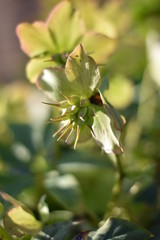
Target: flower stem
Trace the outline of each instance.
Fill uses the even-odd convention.
[[[117,196],[117,197],[121,194],[122,190],[122,185],[125,174],[121,163],[121,156],[118,154],[116,154],[115,157],[116,161],[116,165],[118,173],[118,179],[117,183],[115,187],[115,196]]]
[[[117,168],[119,175],[119,182],[121,186],[124,176],[125,176],[121,162],[121,158],[120,155],[116,154],[116,162]]]

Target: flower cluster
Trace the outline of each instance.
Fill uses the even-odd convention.
[[[31,59],[27,66],[27,75],[31,82],[37,83],[38,88],[42,89],[48,96],[52,100],[51,105],[59,108],[61,115],[55,118],[51,118],[51,122],[60,122],[60,128],[53,136],[59,136],[57,140],[64,138],[67,143],[74,141],[74,147],[75,149],[81,132],[84,132],[89,129],[93,137],[106,153],[112,153],[121,154],[123,150],[119,142],[124,122],[123,120],[107,100],[103,96],[99,89],[101,82],[101,78],[99,70],[96,63],[105,62],[110,53],[115,49],[116,41],[109,38],[101,33],[87,32],[78,11],[73,8],[71,2],[65,1],[56,6],[51,13],[46,22],[36,22],[32,24],[24,23],[20,24],[17,28],[17,32],[21,45],[22,49]],[[92,52],[94,59],[87,54]]]
[[[51,121],[56,122],[62,122],[62,127],[53,135],[55,136],[59,134],[58,140],[65,136],[66,136],[66,143],[75,131],[76,135],[74,145],[75,149],[81,132],[87,126],[90,130],[93,137],[106,153],[116,153],[118,154],[123,152],[122,148],[119,143],[120,135],[123,125],[123,120],[111,105],[105,100],[100,91],[99,88],[101,81],[99,70],[93,58],[88,56],[82,44],[80,44],[69,55],[66,62],[65,69],[57,67],[44,69],[37,82],[38,87],[44,91],[53,102],[51,105],[61,108],[61,115],[55,118],[51,118]]]

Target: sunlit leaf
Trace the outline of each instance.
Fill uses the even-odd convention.
[[[121,41],[116,50],[111,56],[108,60],[107,64],[108,68],[108,71],[114,74],[117,73],[123,74],[123,75],[135,78],[141,79],[142,73],[144,69],[145,65],[145,56],[144,47],[140,45],[140,40],[138,37],[132,36],[134,37],[128,36],[126,36],[125,41]],[[129,63],[127,66],[126,63]],[[135,60],[136,58],[136,62]]]
[[[33,234],[40,230],[41,226],[41,223],[35,219],[35,218],[31,211],[22,203],[18,201],[8,194],[3,192],[0,192],[0,194],[4,200],[5,200],[11,203],[14,207],[10,210],[7,213],[3,221],[4,222],[4,226],[8,233],[13,234],[11,235],[21,236],[24,234]]]
[[[110,78],[109,86],[109,90],[105,90],[104,92],[104,96],[110,101],[111,101],[113,105],[117,108],[124,108],[130,105],[133,100],[134,94],[134,87],[130,79],[127,79],[125,76],[121,75],[117,75],[112,78]]]
[[[83,23],[82,22],[79,15],[79,12],[75,11],[71,3],[67,1],[63,1],[63,2],[56,6],[51,13],[47,21],[47,24],[50,31],[53,39],[55,40],[56,46],[56,52],[64,52],[70,51],[74,48],[84,31]]]
[[[98,64],[106,64],[106,62],[108,58],[115,50],[117,46],[117,41],[114,39],[112,39],[102,34],[99,34],[94,32],[90,32],[86,34],[85,34],[82,39],[82,43],[83,43],[86,49],[87,53],[91,55]]]
[[[120,1],[111,1],[107,2],[107,0],[104,4],[102,9],[96,14],[98,15],[97,20],[95,24],[95,28],[97,32],[100,32],[107,35],[108,36],[116,38],[120,36],[124,36],[124,32],[125,34],[128,30],[131,24],[131,16],[129,11],[128,8],[125,8],[125,3]]]
[[[126,220],[115,218],[109,218],[104,224],[104,225],[97,230],[92,237],[88,237],[88,240],[129,240],[133,239],[136,240],[145,240],[150,239],[151,235],[148,231],[138,226],[137,225]]]
[[[54,44],[53,40],[52,40],[48,29],[46,24],[42,22],[35,22],[34,24],[24,23],[18,25],[17,30],[17,34],[19,38],[21,45],[21,47],[24,52],[31,57],[39,56],[39,55],[50,52],[54,52],[55,47]]]
[[[35,219],[35,218],[32,213],[25,208],[21,206],[18,206],[13,208],[9,211],[4,219],[4,225],[6,230],[11,234],[18,236],[20,236],[24,234],[33,234],[37,233],[40,229],[41,227],[41,223]]]

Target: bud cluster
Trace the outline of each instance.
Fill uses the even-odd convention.
[[[60,108],[62,114],[60,116],[53,118],[50,119],[51,122],[62,122],[63,124],[61,128],[53,135],[54,137],[58,135],[60,135],[59,136],[57,140],[58,142],[62,137],[67,136],[65,140],[65,142],[69,142],[68,141],[74,131],[76,131],[76,136],[74,144],[74,148],[75,150],[80,135],[80,131],[85,127],[83,126],[88,126],[92,132],[93,117],[94,115],[94,108],[89,99],[81,99],[77,96],[71,96],[65,100],[58,103],[51,103],[49,104]]]

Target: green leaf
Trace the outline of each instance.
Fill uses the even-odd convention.
[[[19,38],[22,50],[29,56],[31,57],[35,57],[49,52],[54,52],[55,50],[55,48],[53,40],[52,40],[46,24],[42,22],[36,22],[32,24],[26,23],[19,24],[16,31],[17,31],[18,38]]]
[[[40,229],[41,227],[41,223],[35,219],[35,218],[32,213],[25,208],[21,206],[17,206],[17,207],[12,208],[7,214],[4,219],[4,226],[8,233],[15,235],[18,237],[23,235],[24,234],[33,234],[37,233]]]
[[[104,111],[101,107],[101,109],[97,107],[97,109],[95,113],[94,120],[92,127],[94,135],[93,133],[92,135],[93,137],[96,141],[106,153],[114,153],[119,154],[123,152],[119,142],[120,136],[120,130],[119,132],[116,128],[112,127],[111,119],[108,116]]]
[[[108,58],[115,50],[117,46],[117,41],[114,39],[109,38],[106,36],[102,34],[93,32],[89,32],[84,35],[81,41],[83,43],[88,54],[92,54],[91,55],[98,64],[106,64],[106,62]]]
[[[38,87],[44,91],[52,101],[59,101],[64,100],[64,96],[73,95],[72,86],[67,80],[65,74],[64,69],[56,67],[54,68],[52,68],[44,69],[38,79]]]
[[[25,234],[29,234],[28,235],[36,233],[40,230],[41,226],[41,223],[35,219],[35,218],[30,210],[24,204],[19,201],[18,201],[8,194],[3,192],[0,192],[1,197],[5,200],[11,203],[14,207],[9,211],[8,212],[4,218],[3,223],[4,221],[4,226],[7,232],[18,237],[20,237]],[[30,239],[30,237],[26,235],[24,239]]]
[[[87,55],[87,54],[83,46],[84,45],[79,44],[69,56],[66,63],[65,70],[66,76],[68,80],[73,85],[76,95],[76,93],[80,96],[82,96],[86,98],[92,96],[94,92],[98,87],[101,81],[99,71],[95,62],[94,59]]]
[[[109,85],[109,90],[105,90],[103,94],[107,97],[108,100],[112,102],[113,105],[117,108],[121,108],[123,109],[129,106],[133,100],[135,95],[135,90],[133,85],[130,79],[128,79],[123,75],[118,74],[110,78]]]
[[[52,172],[48,172],[45,179],[45,186],[46,188],[55,200],[56,200],[64,207],[68,209],[78,209],[81,197],[81,194],[78,182],[74,176],[70,174],[60,175],[55,171],[50,171]]]
[[[59,240],[64,240],[64,239],[66,235],[70,230],[73,226],[73,223],[69,222],[64,222],[62,223],[58,223],[46,226],[43,230],[33,237],[32,238],[31,240],[46,240],[50,239]]]
[[[0,239],[5,240],[12,240],[11,236],[0,226]]]
[[[104,223],[105,224],[101,227],[94,233],[93,232],[89,234],[88,240],[134,240],[146,240],[150,238],[151,236],[151,234],[146,230],[138,226],[137,225],[126,220],[115,218],[110,218]]]
[[[26,73],[27,77],[32,83],[36,83],[36,82],[38,78],[38,77],[43,69],[46,68],[55,66],[56,64],[55,62],[51,61],[51,57],[50,56],[47,56],[39,58],[34,58],[29,61],[26,67]]]
[[[116,172],[114,166],[105,154],[100,156],[98,149],[94,147],[94,151],[92,151],[92,154],[88,152],[80,151],[73,151],[67,154],[63,154],[63,157],[61,157],[61,161],[58,162],[58,168],[60,172],[67,173],[72,173],[76,178],[80,184],[81,189],[83,194],[83,200],[86,211],[97,213],[103,215],[105,209],[107,204],[112,200],[113,188],[116,182]],[[85,144],[87,149],[89,145]],[[92,182],[92,187],[91,185]]]
[[[81,18],[80,20],[79,12],[74,10],[72,4],[68,1],[63,1],[63,2],[59,4],[54,8],[49,17],[47,21],[48,28],[50,31],[53,39],[55,40],[56,44],[56,52],[60,52],[59,53],[71,51],[76,45],[79,39],[82,35],[84,32],[84,28]]]

